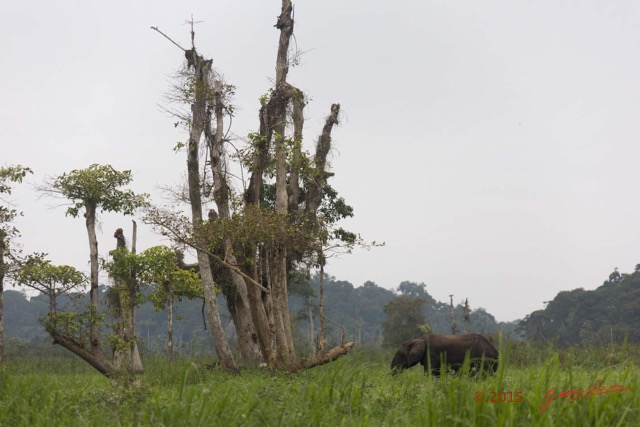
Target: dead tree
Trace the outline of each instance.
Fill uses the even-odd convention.
[[[115,335],[112,340],[113,354],[113,363],[116,370],[120,371],[125,369],[131,374],[140,374],[144,372],[142,361],[139,353],[135,331],[135,309],[138,301],[139,287],[135,269],[127,268],[125,260],[128,254],[122,228],[118,228],[113,235],[117,242],[116,250],[112,252],[115,264],[119,259],[124,261],[124,269],[119,271],[113,277],[115,284],[113,288],[109,288],[107,295],[111,312],[116,318],[114,329]],[[135,255],[136,251],[136,224],[133,220],[133,233],[131,253]]]
[[[204,224],[202,196],[202,177],[200,173],[200,159],[199,155],[201,139],[210,131],[210,112],[212,87],[211,83],[212,67],[213,60],[202,57],[197,51],[194,43],[195,35],[191,19],[191,49],[185,49],[163,33],[156,27],[150,27],[172,42],[182,50],[187,61],[186,71],[189,75],[187,81],[191,88],[192,94],[186,96],[190,103],[191,116],[183,119],[188,123],[189,137],[187,148],[187,170],[188,192],[191,209],[191,222],[194,230],[198,230]],[[199,273],[203,283],[206,311],[217,354],[223,366],[228,370],[237,371],[237,365],[232,353],[228,340],[223,329],[219,311],[210,256],[205,249],[208,245],[202,235],[197,233],[193,246],[196,250]]]
[[[458,330],[457,321],[456,323],[455,309],[453,303],[453,295],[449,295],[450,297],[450,308],[451,328],[452,334],[455,335],[459,332]]]
[[[277,215],[299,225],[304,221],[308,224],[307,235],[312,236],[318,229],[316,214],[322,200],[326,178],[332,174],[326,172],[326,159],[331,146],[331,131],[338,122],[339,104],[333,105],[317,144],[313,164],[313,172],[302,180],[306,185],[304,203],[300,203],[301,153],[299,144],[302,136],[304,99],[301,91],[288,83],[289,62],[288,53],[294,26],[293,6],[290,0],[283,0],[281,13],[275,26],[281,31],[276,59],[276,79],[268,100],[262,105],[259,116],[260,126],[252,163],[249,185],[245,194],[245,207],[258,207],[262,199],[261,195],[269,154],[273,147],[275,164],[275,211]],[[288,262],[300,254],[281,240],[261,247],[258,262],[245,268],[245,272],[254,277],[258,282],[265,283],[270,291],[268,295],[261,295],[260,290],[254,287],[249,289],[249,297],[261,351],[270,366],[307,367],[325,360],[326,355],[323,351],[315,359],[301,364],[295,360],[287,296]],[[292,111],[291,121],[293,125],[291,157],[292,161],[287,165],[286,128],[288,110]],[[336,350],[342,355],[354,344],[347,343],[343,348]],[[249,253],[245,253],[245,259],[249,259]]]
[[[224,98],[224,87],[211,71],[212,61],[199,55],[194,46],[185,52],[187,69],[192,70],[196,90],[189,119],[188,169],[189,191],[192,209],[192,235],[182,234],[175,226],[175,220],[155,211],[147,220],[159,226],[178,240],[197,249],[200,272],[206,280],[202,270],[205,256],[219,269],[226,270],[227,285],[221,288],[233,306],[232,315],[238,331],[241,351],[244,357],[250,357],[253,346],[257,345],[262,359],[272,368],[295,370],[325,363],[349,351],[353,343],[346,343],[326,353],[322,352],[311,360],[296,360],[289,314],[287,277],[293,263],[313,254],[321,253],[323,225],[316,214],[322,202],[327,178],[334,175],[326,170],[327,156],[331,148],[331,131],[338,123],[340,104],[334,104],[318,139],[314,159],[306,162],[300,146],[302,140],[304,97],[301,91],[287,82],[289,67],[289,48],[294,26],[292,0],[283,0],[281,12],[275,26],[280,32],[276,61],[276,76],[274,86],[262,104],[259,114],[259,131],[254,135],[247,161],[250,173],[243,199],[235,198],[226,168],[226,154],[223,121],[229,110]],[[202,218],[202,184],[197,156],[200,138],[203,134],[209,153],[212,182],[212,195],[216,208],[205,222]],[[204,294],[208,305],[215,305],[215,293]],[[274,190],[267,194],[266,187]]]
[[[469,326],[471,309],[470,308],[468,298],[466,298],[464,303],[463,310],[464,327],[464,331],[465,333],[469,333]]]

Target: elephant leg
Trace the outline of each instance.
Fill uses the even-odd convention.
[[[428,359],[429,361],[429,368],[432,376],[438,378],[436,377],[440,377],[442,365],[442,362],[439,357],[435,357],[432,355],[433,356]],[[427,366],[425,364],[425,370],[427,370]]]
[[[440,369],[436,367],[434,366],[436,365],[431,366],[428,364],[424,364],[424,371],[425,375],[430,372],[432,376],[437,377],[441,376],[440,375]]]

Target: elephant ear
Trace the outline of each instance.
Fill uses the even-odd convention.
[[[424,359],[426,348],[426,343],[425,339],[415,339],[413,340],[407,341],[401,344],[394,357],[391,363],[391,369],[394,375],[398,372],[416,365],[420,362],[424,363]]]
[[[409,361],[409,366],[413,366],[422,361],[423,361],[425,355],[426,349],[426,339],[416,339],[412,341],[407,355],[408,363]]]

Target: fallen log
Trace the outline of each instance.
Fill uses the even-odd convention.
[[[354,342],[349,342],[335,347],[329,351],[320,355],[307,359],[303,359],[295,363],[292,367],[292,371],[295,372],[303,369],[307,369],[326,364],[335,360],[342,356],[346,355],[351,349],[355,344]]]

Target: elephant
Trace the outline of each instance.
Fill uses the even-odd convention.
[[[429,334],[422,337],[406,341],[402,343],[395,354],[391,363],[391,369],[394,376],[398,373],[419,363],[423,365],[425,373],[431,370],[432,375],[439,377],[442,363],[446,363],[445,372],[448,366],[457,372],[463,366],[467,352],[469,353],[471,374],[477,373],[482,364],[483,372],[497,372],[498,352],[489,340],[480,334],[447,335],[441,334]]]

